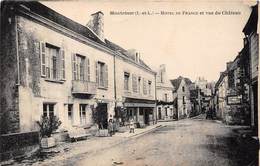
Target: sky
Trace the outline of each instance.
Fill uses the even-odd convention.
[[[173,79],[181,75],[190,78],[193,82],[198,76],[203,77],[209,81],[216,81],[219,77],[219,73],[225,70],[226,66],[226,62],[234,60],[243,47],[243,35],[242,31],[249,17],[251,10],[250,5],[254,5],[254,1],[212,1],[208,2],[204,1],[170,1],[118,1],[100,1],[88,0],[86,1],[42,1],[43,4],[81,24],[85,25],[90,19],[91,14],[101,10],[104,14],[104,32],[106,38],[126,49],[137,49],[141,54],[141,58],[151,67],[155,69],[161,64],[165,64],[167,73],[169,79]],[[138,11],[139,13],[147,11],[157,13],[164,11],[175,13],[175,15],[163,15],[159,14],[149,15],[110,15],[111,11],[133,12]],[[235,15],[215,14],[216,11],[221,13],[231,11],[241,13]],[[192,15],[183,14],[189,12],[204,12],[204,14]],[[206,14],[206,12],[213,12],[213,15]],[[177,16],[176,12],[181,12]]]

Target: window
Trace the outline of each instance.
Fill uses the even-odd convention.
[[[183,104],[185,104],[185,96],[183,96]]]
[[[143,79],[143,94],[146,95],[147,95],[147,80]]]
[[[138,92],[141,93],[141,77],[138,77]]]
[[[85,104],[80,104],[79,107],[80,120],[80,124],[83,125],[87,124],[86,123],[86,109],[87,105]]]
[[[68,119],[71,125],[73,122],[73,104],[68,104]]]
[[[55,104],[44,103],[43,106],[43,116],[46,117],[53,117],[54,115],[54,106]]]
[[[139,110],[139,115],[143,115],[144,114],[144,110],[142,109]]]
[[[165,116],[168,116],[167,106],[166,108],[165,106]]]
[[[185,91],[185,87],[183,85],[182,90],[184,93]]]
[[[65,54],[64,50],[59,48],[59,47],[54,46],[47,43],[41,42],[40,45],[41,66],[41,75],[49,79],[56,80],[65,80]]]
[[[46,57],[46,77],[52,79],[56,80],[57,78],[57,70],[58,72],[57,64],[57,60],[59,52],[59,49],[55,47],[50,45],[46,45],[46,54],[47,52]]]
[[[129,80],[130,74],[126,72],[124,74],[124,90],[129,91]]]
[[[137,93],[138,92],[137,85],[137,77],[134,75],[132,75],[132,84],[133,92]]]
[[[105,63],[101,62],[97,62],[96,65],[96,81],[99,87],[102,88],[108,88],[108,67]]]
[[[148,93],[150,96],[152,92],[151,91],[152,88],[151,87],[152,82],[150,81],[148,81]]]
[[[73,54],[72,62],[73,64],[72,63],[73,73],[73,80],[88,81],[90,80],[90,68],[89,59],[87,57],[77,54]]]
[[[167,103],[168,98],[167,94],[165,94],[165,100]]]

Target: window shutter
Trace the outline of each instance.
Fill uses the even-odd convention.
[[[132,77],[132,86],[133,92],[137,93],[137,79],[136,75],[133,74]]]
[[[65,73],[65,53],[64,49],[61,49],[61,73],[60,71],[61,77],[59,77],[63,80],[67,79],[66,78]]]
[[[108,88],[108,67],[105,63],[105,87]]]
[[[85,77],[84,77],[86,81],[90,81],[90,62],[89,58],[86,57],[85,60]]]
[[[95,64],[95,68],[96,80],[97,86],[99,86],[99,73],[98,62],[96,60]]]
[[[87,77],[89,82],[90,80],[90,61],[88,57],[87,62],[88,66],[87,71],[88,69],[88,74]]]
[[[44,76],[45,78],[46,74],[46,52],[45,43],[44,42],[40,42],[40,51],[41,65],[41,76]]]
[[[61,79],[61,56],[62,52],[61,54],[61,49],[59,49],[56,59],[56,66],[57,64],[56,69],[56,79],[59,80]],[[54,70],[54,65],[53,68]]]
[[[76,54],[72,53],[72,78],[73,80],[77,80],[76,66]]]

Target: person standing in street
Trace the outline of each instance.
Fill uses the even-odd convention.
[[[113,124],[112,119],[109,119],[108,126],[108,130],[109,136],[112,136],[113,134]]]
[[[131,118],[130,123],[130,133],[134,133],[134,122],[133,118]]]

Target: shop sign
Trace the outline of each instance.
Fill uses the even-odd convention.
[[[230,105],[237,105],[241,104],[242,99],[242,95],[238,95],[234,96],[227,96],[227,104]]]

